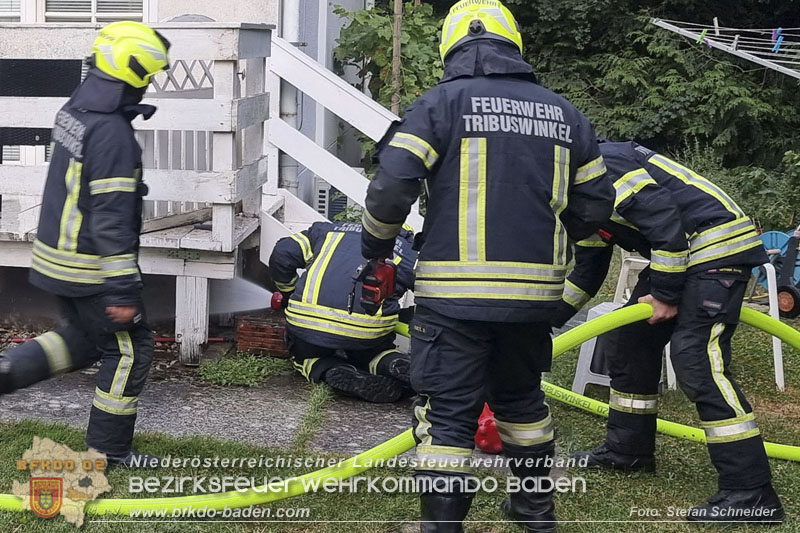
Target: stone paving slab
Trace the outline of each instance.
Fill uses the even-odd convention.
[[[373,404],[350,398],[336,397],[326,405],[325,418],[321,427],[317,431],[309,446],[311,450],[318,452],[332,452],[352,455],[373,447],[411,428],[412,404],[411,399],[389,404]]]
[[[295,433],[305,413],[311,388],[293,376],[276,376],[263,386],[256,388],[241,388],[208,386],[195,379],[167,380],[150,380],[141,396],[137,429],[160,432],[176,436],[203,435],[276,448],[288,448],[293,444]],[[43,382],[31,387],[0,398],[0,419],[18,420],[32,418],[47,421],[64,423],[85,429],[94,392],[96,368],[88,371],[77,372]]]

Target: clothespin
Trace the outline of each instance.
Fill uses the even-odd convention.
[[[773,53],[778,53],[780,50],[781,45],[784,39],[784,37],[783,36],[779,36],[772,50]]]
[[[731,46],[732,50],[736,50],[738,46],[739,36],[740,38],[739,34],[736,34],[733,41]]]
[[[718,17],[714,17],[713,22],[714,22],[715,34],[718,38],[720,36],[720,32],[719,25]]]
[[[696,42],[698,43],[696,44],[702,44],[704,41],[708,30],[704,28],[700,35]]]
[[[772,42],[775,43],[781,35],[782,31],[782,27],[777,28],[779,29],[773,30],[772,35]]]

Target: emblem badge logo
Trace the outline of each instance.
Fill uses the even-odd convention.
[[[54,478],[32,477],[30,480],[30,486],[31,508],[35,514],[41,517],[46,518],[52,517],[58,514],[61,508],[63,499],[63,478]]]

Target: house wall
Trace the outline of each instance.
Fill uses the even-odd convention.
[[[342,28],[347,24],[347,20],[333,13],[334,6],[340,6],[349,11],[367,8],[374,4],[374,0],[338,0],[334,2],[327,2],[315,0],[301,0],[300,50],[333,71],[333,51]],[[361,154],[360,145],[349,126],[327,110],[319,113],[313,100],[301,94],[298,98],[299,123],[301,132],[313,139],[331,152],[338,155],[343,161],[354,166],[358,165]],[[316,195],[314,188],[314,174],[301,167],[299,197],[308,203],[312,203]],[[345,72],[344,79],[354,84],[358,80],[354,72]],[[319,35],[320,22],[325,23],[325,35]],[[320,4],[327,6],[327,12],[320,16]],[[319,45],[320,37],[324,41],[322,54]],[[321,123],[319,133],[317,122]]]
[[[156,13],[156,20],[163,22],[180,15],[189,14],[197,14],[206,16],[220,22],[237,22],[270,23],[277,24],[280,0],[235,0],[224,2],[213,0],[157,0]]]

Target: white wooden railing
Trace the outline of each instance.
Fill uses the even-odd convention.
[[[236,245],[236,204],[243,200],[245,213],[257,217],[260,186],[267,180],[267,159],[263,152],[264,123],[269,117],[269,96],[265,87],[266,61],[270,51],[270,29],[267,25],[200,23],[174,23],[156,27],[172,41],[171,55],[185,62],[198,61],[213,65],[213,98],[179,97],[157,93],[146,101],[161,108],[149,121],[138,119],[133,124],[144,135],[162,135],[166,132],[210,132],[206,168],[197,169],[169,162],[147,170],[148,200],[210,204],[212,212],[212,250],[230,252]],[[23,59],[77,59],[89,49],[99,27],[88,24],[54,25],[8,25],[0,25],[0,57]],[[64,104],[65,98],[38,98],[0,97],[0,127],[35,128],[51,128],[56,111]],[[42,192],[47,166],[0,166],[0,195],[38,197]],[[172,150],[173,143],[167,142],[168,150]]]
[[[261,260],[266,262],[276,240],[314,219],[315,215],[309,212],[306,206],[295,201],[290,193],[278,189],[278,181],[277,152],[283,152],[316,174],[363,208],[368,181],[364,176],[282,120],[278,115],[277,108],[280,80],[284,80],[352,126],[376,141],[381,139],[393,121],[399,120],[399,117],[365,95],[283,39],[273,37],[272,53],[269,60],[270,91],[273,96],[272,117],[267,124],[269,146],[267,150],[271,160],[270,179],[264,189],[265,201],[262,213]],[[407,221],[419,231],[422,227],[422,219],[415,205]],[[283,224],[276,223],[272,215],[283,206]]]

